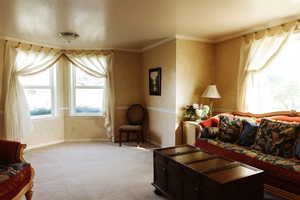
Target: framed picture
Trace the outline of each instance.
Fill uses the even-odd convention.
[[[155,68],[149,69],[149,93],[150,95],[161,96],[161,68],[159,67],[157,68]]]

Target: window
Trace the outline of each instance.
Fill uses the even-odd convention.
[[[293,36],[292,40],[286,47],[271,64],[270,66],[261,72],[257,73],[249,80],[247,84],[246,95],[246,105],[249,112],[257,113],[261,113],[277,111],[294,110],[300,110],[300,78],[299,80],[300,68],[299,56],[300,46],[300,39],[299,34]]]
[[[20,77],[20,81],[24,88],[25,95],[26,97],[30,112],[30,114],[33,118],[36,117],[45,117],[54,116],[55,114],[55,70],[56,72],[55,67],[53,67],[49,69],[40,73],[30,76],[26,76]]]
[[[103,114],[104,110],[104,94],[105,82],[105,78],[97,78],[90,75],[80,69],[76,67],[72,66],[72,88],[71,97],[72,95],[71,103],[72,107],[71,112],[72,115],[87,116],[99,116]]]

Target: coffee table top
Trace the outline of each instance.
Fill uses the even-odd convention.
[[[190,145],[181,145],[183,146],[178,146],[159,149],[155,151],[164,156],[169,157],[173,161],[183,165],[188,169],[192,170],[209,178],[221,184],[227,183],[233,181],[255,175],[263,173],[263,170],[258,169],[245,164],[228,159],[206,152],[200,149]]]

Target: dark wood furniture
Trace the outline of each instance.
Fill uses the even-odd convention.
[[[143,127],[144,122],[146,114],[145,109],[139,104],[132,104],[128,109],[126,113],[126,116],[128,124],[127,125],[123,125],[119,127],[119,146],[123,145],[122,144],[122,134],[125,133],[127,134],[127,142],[129,142],[130,138],[130,134],[136,134],[137,138],[137,145],[138,143],[138,146],[141,141],[144,142]]]
[[[17,172],[18,173],[13,175],[18,176],[20,177],[12,181],[8,180],[6,182],[2,182],[0,187],[4,187],[0,189],[0,198],[1,200],[9,198],[11,200],[20,200],[25,198],[23,198],[25,195],[26,200],[32,200],[33,192],[33,180],[35,175],[35,171],[30,165],[23,169],[30,173]],[[28,145],[19,143],[20,142],[11,141],[0,139],[0,161],[1,165],[5,166],[6,164],[4,163],[11,164],[26,163],[23,156],[25,148]],[[24,182],[23,177],[28,176],[29,173],[29,179],[28,180]],[[8,189],[9,194],[5,193],[8,191],[3,192],[4,189]],[[20,185],[19,186],[19,181],[21,181],[23,180]],[[10,184],[10,186],[9,187],[4,184]],[[9,190],[12,189],[11,191]]]
[[[187,145],[158,149],[154,151],[154,180],[153,185],[157,194],[162,194],[169,199],[176,200],[221,200],[225,199],[236,200],[262,200],[264,192],[263,183],[263,171],[241,163],[232,161],[212,154],[207,153],[193,146]]]

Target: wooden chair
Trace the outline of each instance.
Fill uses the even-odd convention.
[[[143,127],[146,113],[144,107],[139,104],[134,104],[129,107],[127,111],[126,116],[128,124],[127,125],[123,125],[119,127],[119,146],[123,145],[122,144],[122,134],[125,133],[127,134],[127,142],[129,142],[130,136],[132,133],[137,135],[137,145],[139,145],[140,141],[144,142]]]

